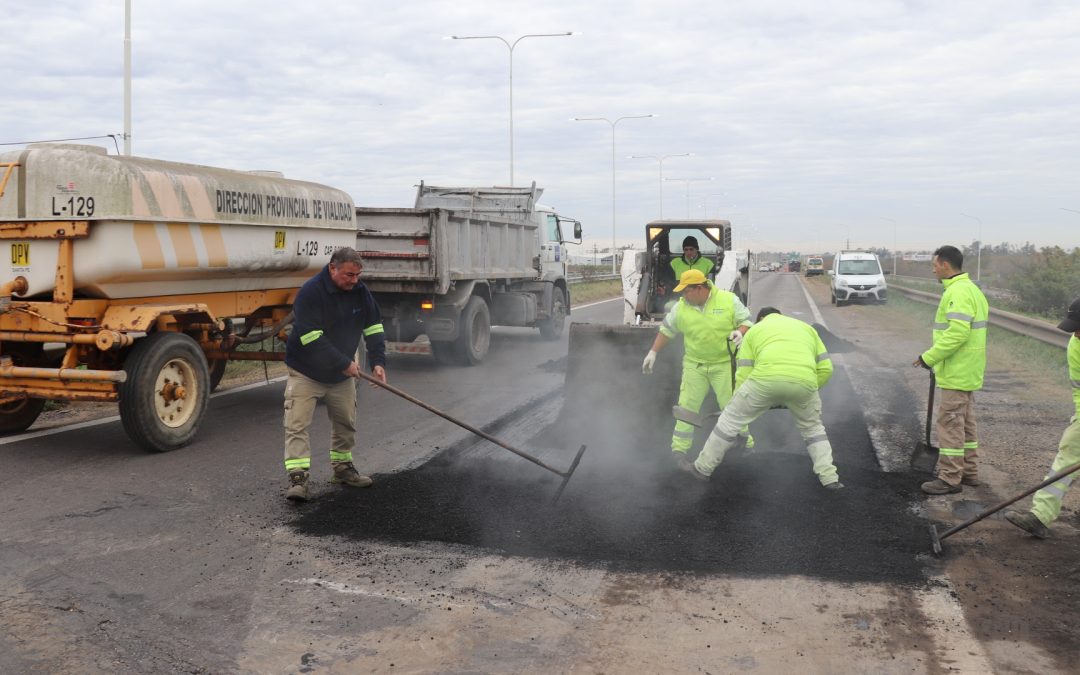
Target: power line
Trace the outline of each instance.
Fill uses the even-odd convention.
[[[17,142],[0,142],[0,146],[27,145],[37,143],[51,143],[72,141],[87,140],[110,138],[113,140],[117,150],[117,154],[120,154],[117,139],[118,134],[107,134],[105,135],[83,137],[78,137],[55,139],[48,139]]]

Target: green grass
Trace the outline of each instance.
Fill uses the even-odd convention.
[[[587,304],[591,302],[622,296],[622,279],[607,280],[576,283],[570,286],[570,293],[572,306]]]

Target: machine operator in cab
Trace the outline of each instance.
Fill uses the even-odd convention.
[[[700,271],[703,275],[707,276],[713,271],[714,263],[710,260],[701,256],[698,240],[693,236],[686,236],[682,243],[683,255],[674,259],[670,263],[676,279],[681,279],[684,273],[692,269]]]

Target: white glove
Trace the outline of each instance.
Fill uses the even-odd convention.
[[[738,330],[734,330],[729,334],[728,339],[735,347],[739,347],[743,339],[743,333]]]
[[[657,352],[653,350],[650,350],[643,361],[642,369],[642,373],[648,375],[653,373],[653,369],[657,358]]]

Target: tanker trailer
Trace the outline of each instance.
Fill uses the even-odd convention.
[[[238,344],[277,333],[287,321],[298,287],[327,263],[334,249],[355,245],[354,205],[347,193],[321,185],[286,179],[274,172],[244,172],[135,157],[108,156],[104,149],[92,146],[38,144],[0,155],[0,243],[11,255],[0,266],[0,432],[24,431],[39,415],[46,399],[118,401],[124,430],[139,446],[156,451],[174,450],[192,440],[227,360],[282,360],[282,352],[234,351]]]

